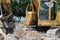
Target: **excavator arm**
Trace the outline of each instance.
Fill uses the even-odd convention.
[[[12,11],[10,9],[12,8],[10,6],[11,0],[6,1],[8,0],[1,0],[1,3],[4,10],[2,11],[8,11],[8,13],[6,14],[9,14],[4,17],[8,20],[8,18],[12,16]]]
[[[35,7],[38,12],[39,3],[38,0],[33,0],[33,4]]]

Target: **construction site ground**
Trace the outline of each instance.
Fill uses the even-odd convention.
[[[24,25],[20,23],[18,23],[17,22],[15,24],[14,32],[11,34],[11,33],[5,34],[5,32],[4,33],[2,29],[0,29],[0,33],[1,35],[0,35],[0,40],[60,40],[60,37],[59,38],[54,36],[54,35],[53,36],[50,36],[47,34],[48,36],[46,36],[46,30],[38,30],[42,28],[37,28],[37,29],[34,27],[32,28],[32,27],[24,27]],[[3,25],[1,24],[1,25]],[[1,22],[0,22],[1,23]],[[11,32],[11,31],[10,32]]]

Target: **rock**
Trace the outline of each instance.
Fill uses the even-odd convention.
[[[5,38],[4,36],[4,40],[17,40],[17,38],[14,38],[16,37],[12,34],[8,34],[8,36],[7,34]]]
[[[57,40],[57,38],[53,37],[46,37],[42,40]]]
[[[58,39],[60,36],[60,29],[58,28],[54,29],[52,29],[48,30],[44,38],[44,40],[60,40]]]
[[[26,35],[28,39],[33,40],[42,40],[41,35],[38,35],[40,34],[36,31],[31,31],[27,32],[27,35]]]
[[[56,39],[59,40],[60,40],[60,38]]]
[[[25,34],[26,36],[26,32],[23,31],[25,30],[21,30],[15,34],[16,39],[17,38],[20,38],[24,36]]]
[[[3,26],[3,24],[0,19],[0,28],[4,27]]]
[[[18,39],[21,40],[38,40],[36,38],[24,36],[25,37]]]
[[[0,34],[0,40],[3,40],[3,38]]]
[[[30,37],[35,37],[39,36],[37,31],[31,31],[26,34]]]
[[[14,34],[16,38],[20,38],[25,35],[26,32],[22,29],[22,25],[21,25],[17,23],[15,25]]]
[[[4,40],[3,39],[5,35],[6,34],[4,34],[2,29],[0,29],[0,40]]]
[[[18,39],[20,40],[43,40],[43,39],[39,34],[37,31],[27,31],[25,35],[22,37]]]
[[[51,29],[47,31],[46,36],[51,37],[55,37],[53,36],[60,37],[60,29],[58,28],[54,29]]]

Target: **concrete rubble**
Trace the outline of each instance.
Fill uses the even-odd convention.
[[[2,30],[1,28],[0,31],[0,40],[60,40],[60,36],[56,36],[60,34],[57,33],[55,34],[53,31],[51,35],[50,32],[51,31],[53,30],[48,30],[47,33],[39,32],[35,30],[32,28],[23,28],[22,25],[21,25],[17,23],[16,23],[15,27],[16,26],[14,29],[14,33],[12,34],[8,34],[6,35]],[[54,28],[55,32],[60,32],[57,28],[56,31]],[[53,37],[52,35],[53,33]]]
[[[24,36],[24,37],[18,39],[21,40],[23,39],[24,40],[42,40],[42,39],[38,32],[36,31],[28,31],[30,32],[27,31],[25,35]]]
[[[17,40],[17,38],[14,38],[16,37],[12,34],[7,34],[5,38],[4,36],[4,40]]]
[[[60,29],[58,28],[54,29],[52,29],[48,30],[44,38],[44,40],[60,40]]]
[[[48,30],[46,34],[48,34],[46,36],[52,37],[57,36],[55,37],[60,37],[60,29],[58,28],[54,29],[52,29]]]
[[[0,31],[0,40],[3,40],[4,36],[4,34],[1,28]]]

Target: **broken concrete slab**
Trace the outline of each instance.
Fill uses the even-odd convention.
[[[18,24],[17,23],[14,30],[14,34],[16,38],[19,38],[25,35],[26,33],[22,28],[22,26]]]
[[[5,38],[4,36],[4,40],[17,40],[17,38],[15,38],[14,34],[7,34]]]
[[[59,38],[53,37],[44,37],[43,40],[57,40]]]
[[[47,31],[46,36],[51,37],[55,37],[53,36],[60,37],[60,29],[58,28],[54,29],[51,29]]]
[[[0,40],[4,40],[3,39],[5,36],[5,34],[1,28],[0,31]]]

